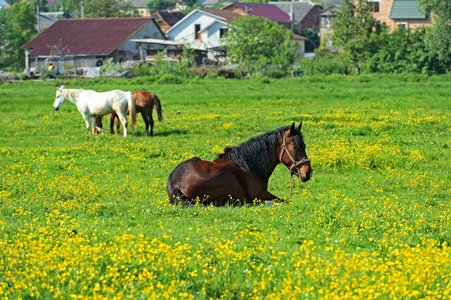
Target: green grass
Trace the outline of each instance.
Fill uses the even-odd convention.
[[[0,114],[2,129],[0,136],[1,171],[0,190],[0,298],[147,298],[292,298],[308,299],[351,298],[407,299],[449,297],[451,292],[451,219],[450,188],[451,76],[428,77],[399,75],[364,77],[323,76],[276,80],[270,82],[227,80],[194,80],[175,85],[134,84],[138,79],[32,82],[0,85]],[[291,203],[278,206],[183,208],[169,206],[165,188],[168,176],[178,163],[195,156],[212,161],[227,145],[236,145],[262,133],[300,121],[313,169],[313,179],[305,183],[296,182]],[[163,105],[165,122],[156,124],[153,137],[143,136],[145,127],[140,115],[135,132],[124,138],[120,135],[88,135],[81,115],[69,101],[57,112],[52,109],[57,84],[71,88],[82,88],[103,91],[118,89],[134,91],[144,88],[158,95]],[[290,176],[285,167],[278,166],[269,182],[269,191],[282,198],[290,199]],[[104,118],[104,128],[110,121]]]

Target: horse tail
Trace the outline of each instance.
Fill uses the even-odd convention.
[[[127,101],[128,106],[128,110],[130,117],[130,125],[133,130],[134,130],[136,123],[136,116],[137,112],[136,110],[135,101],[132,92],[128,91],[130,92],[126,92],[125,94]]]
[[[169,196],[169,200],[171,205],[178,205],[187,206],[188,204],[187,197],[177,188],[173,190],[172,190]]]
[[[156,108],[157,113],[158,117],[158,121],[159,119],[160,123],[163,119],[163,117],[161,103],[157,95],[153,94],[152,99]]]
[[[167,192],[169,199],[171,205],[180,205],[184,206],[188,205],[187,198],[174,183],[174,178],[173,174],[171,174],[168,179],[167,184]]]

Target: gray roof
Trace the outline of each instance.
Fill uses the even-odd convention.
[[[318,3],[314,3],[310,1],[306,1],[290,2],[286,1],[288,2],[268,2],[278,7],[282,10],[289,15],[292,9],[293,13],[293,19],[294,19],[298,22],[302,21],[314,6],[318,6],[323,7]]]
[[[132,3],[135,8],[138,9],[145,9],[148,7],[146,6],[149,1],[150,0],[128,0],[128,2]]]
[[[393,19],[426,19],[426,13],[419,8],[417,3],[416,0],[394,0],[393,3],[392,9],[390,13],[390,18]]]
[[[41,12],[43,13],[39,13],[39,26],[40,28],[38,29],[38,24],[36,24],[36,28],[37,30],[41,31],[49,27],[53,24],[59,19],[65,19],[64,12]]]
[[[333,5],[326,7],[320,14],[320,16],[335,16],[337,12],[337,11],[341,11],[341,5]]]
[[[344,5],[344,1],[342,0],[320,0],[318,1],[323,7],[327,7],[333,5],[338,5],[342,6]]]
[[[200,5],[202,7],[211,7],[222,1],[216,0],[196,0],[196,4]]]

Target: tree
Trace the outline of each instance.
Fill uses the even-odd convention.
[[[345,0],[344,4],[334,20],[333,29],[332,41],[336,47],[341,47],[345,55],[354,66],[356,73],[360,74],[362,64],[366,58],[377,50],[379,42],[385,38],[388,29],[387,25],[375,19],[371,13],[370,4],[367,0],[357,0],[355,4],[353,0]]]
[[[305,44],[305,48],[306,52],[312,52],[318,47],[320,43],[320,39],[318,33],[314,28],[310,29],[311,28],[305,28],[300,35],[305,37],[309,39]]]
[[[83,0],[84,17],[89,18],[97,18],[124,17],[128,17],[132,15],[135,8],[131,2],[124,0]],[[81,12],[82,8],[81,0],[57,0],[50,5],[50,11],[64,11],[64,13],[74,18],[81,18],[82,14]]]
[[[21,47],[30,40],[36,32],[35,28],[36,18],[34,10],[34,6],[25,1],[21,1],[16,3],[7,9],[0,9],[0,49],[3,49],[2,54],[11,60],[16,66],[16,72],[25,65],[25,52]]]
[[[451,63],[451,0],[417,0],[417,1],[423,9],[432,11],[434,26],[427,31],[425,40],[427,48],[431,51],[434,51],[437,55],[439,60],[450,67]]]
[[[81,1],[83,0],[57,0],[50,4],[49,9],[51,11],[64,11],[65,14],[74,18],[80,18],[81,16]]]
[[[436,55],[435,55],[425,47],[424,39],[426,32],[426,27],[420,27],[413,30],[408,30],[398,29],[387,35],[387,38],[382,41],[378,50],[370,57],[366,60],[365,65],[368,72],[393,73],[415,73],[432,74],[443,73],[443,66],[438,60]]]
[[[168,8],[171,9],[176,7],[177,1],[175,0],[150,0],[146,5],[146,6],[150,13],[157,12],[155,11],[160,11],[168,9]]]
[[[242,70],[250,75],[263,67],[273,66],[278,68],[283,71],[287,71],[296,60],[298,47],[292,45],[290,32],[282,26],[266,18],[249,16],[236,19],[232,22],[232,27],[227,34],[227,38],[224,41],[228,49],[228,54],[232,62],[239,64]]]

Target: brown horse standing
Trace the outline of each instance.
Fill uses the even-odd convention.
[[[280,163],[284,164],[292,175],[297,175],[302,182],[308,181],[312,175],[311,165],[305,151],[305,145],[300,131],[302,123],[296,128],[294,124],[274,130],[253,138],[237,147],[226,147],[224,153],[219,155],[217,159],[212,162],[199,159],[195,157],[179,164],[170,175],[167,182],[167,192],[171,204],[180,204],[184,206],[196,203],[197,199],[203,205],[221,206],[226,204],[239,205],[255,203],[255,200],[267,201],[271,200],[280,201],[278,197],[268,191],[268,181],[276,166]]]
[[[146,127],[145,135],[148,135],[149,125],[151,129],[150,132],[150,136],[153,136],[153,130],[154,122],[152,114],[154,106],[155,106],[157,112],[158,120],[161,122],[163,119],[161,103],[158,97],[154,94],[144,90],[136,92],[133,92],[137,113],[141,113],[143,119],[145,123]],[[114,113],[110,113],[110,128],[112,135],[114,132],[114,123],[116,120],[116,129],[118,134],[120,134],[120,125],[118,116]],[[102,127],[102,116],[96,117],[96,126],[101,129]]]

